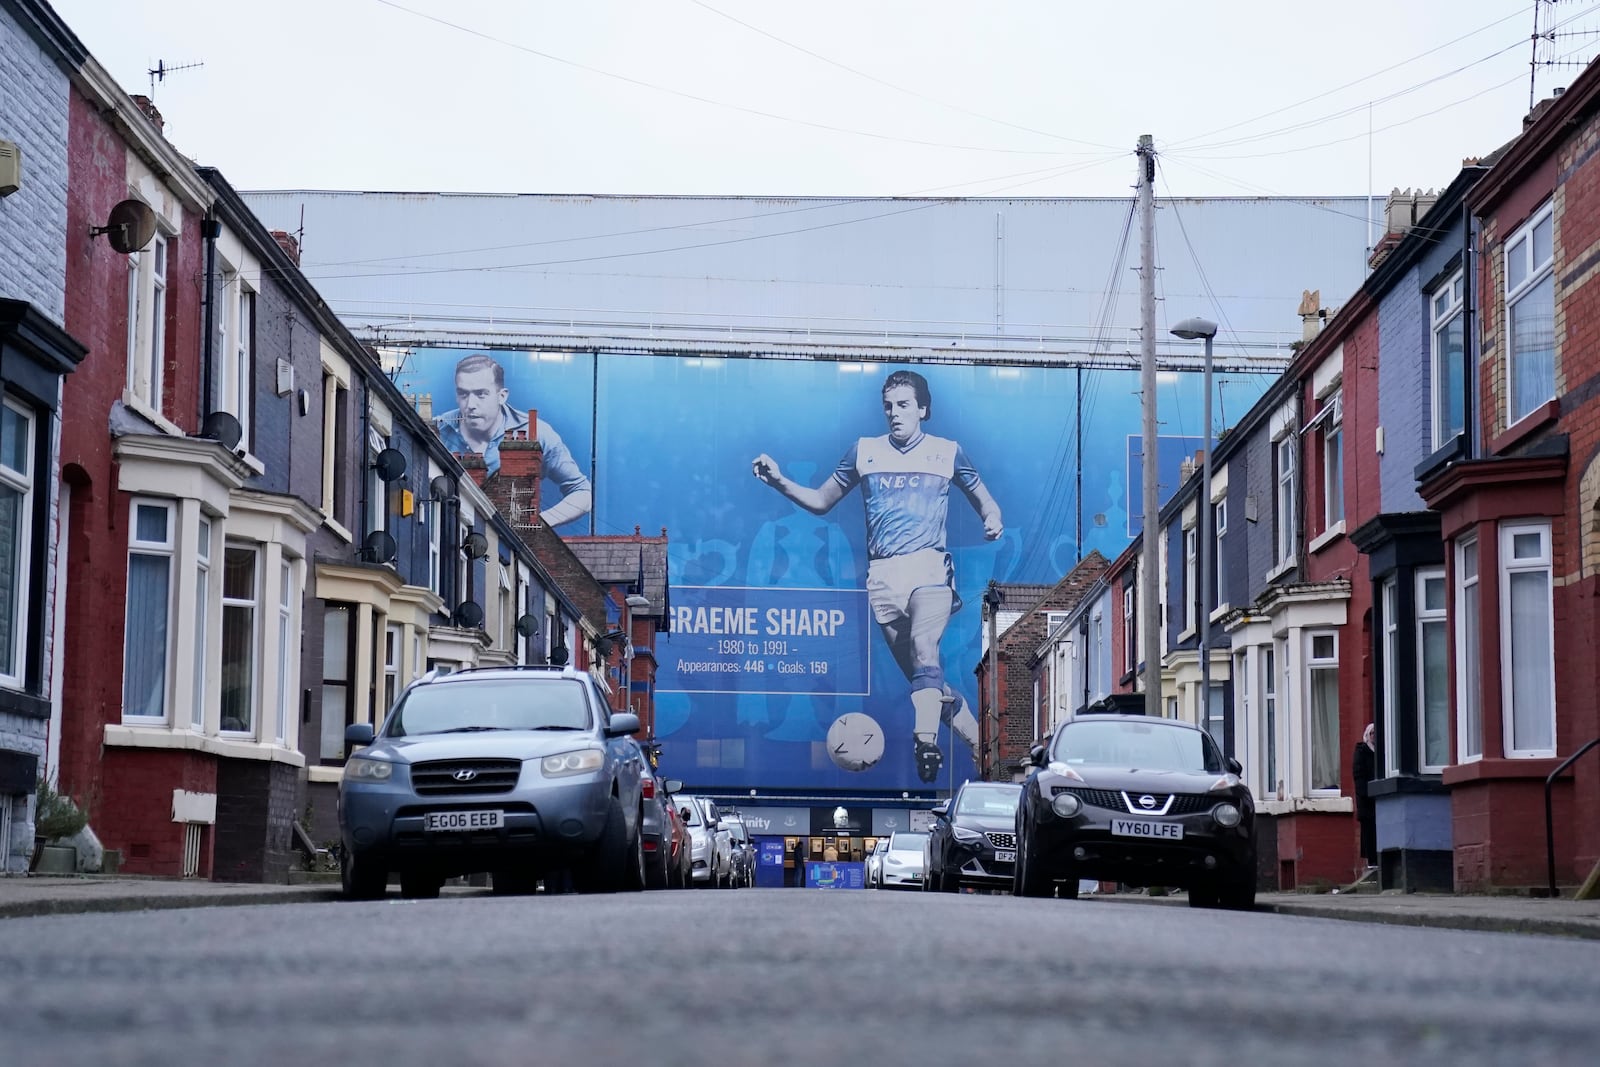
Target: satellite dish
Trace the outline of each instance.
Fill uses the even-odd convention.
[[[396,558],[397,546],[395,538],[384,530],[375,530],[368,534],[363,543],[362,555],[370,562],[383,563],[391,562]]]
[[[126,199],[114,205],[104,227],[90,227],[90,238],[105,234],[110,245],[119,253],[128,254],[138,251],[150,244],[156,232],[157,218],[154,211],[140,200]]]
[[[214,440],[230,451],[238,445],[242,437],[242,428],[236,417],[226,411],[212,411],[203,418],[200,436]]]
[[[434,501],[457,500],[454,481],[447,475],[441,474],[433,478],[429,484],[430,498]]]
[[[549,655],[549,663],[554,666],[565,666],[569,658],[569,652],[565,643],[554,645]]]
[[[486,538],[481,534],[475,532],[468,535],[461,544],[461,551],[466,558],[474,560],[484,558],[488,552],[488,543]]]
[[[484,617],[483,609],[476,603],[469,600],[458,605],[454,613],[454,618],[458,625],[465,628],[475,628],[481,625]]]
[[[403,452],[393,448],[385,448],[376,456],[372,465],[381,480],[386,483],[392,482],[404,475],[407,468],[407,461]]]
[[[515,621],[514,626],[518,635],[525,638],[534,637],[539,631],[539,618],[532,614],[523,614]]]

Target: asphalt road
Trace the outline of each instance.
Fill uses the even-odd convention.
[[[1284,916],[1211,912],[1102,900],[1066,901],[876,892],[746,890],[510,898],[471,893],[427,902],[326,903],[10,919],[0,925],[0,1059],[10,1067],[52,1064],[624,1064],[1116,1064],[1585,1064],[1600,1062],[1600,952],[1592,941],[1393,927]]]

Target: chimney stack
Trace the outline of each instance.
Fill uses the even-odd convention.
[[[162,131],[164,124],[163,117],[150,98],[141,94],[131,94],[130,98],[139,109],[155,126],[158,132]]]
[[[283,230],[271,230],[271,235],[296,267],[300,267],[300,247],[295,236]]]
[[[529,409],[527,428],[508,432],[499,445],[500,465],[497,472],[483,483],[484,490],[497,510],[519,531],[535,528],[540,524],[541,503],[540,490],[542,475],[542,446],[537,439],[538,416],[536,409]]]
[[[1325,324],[1326,316],[1320,304],[1320,290],[1304,290],[1298,310],[1303,326],[1302,341],[1308,343],[1315,338],[1321,328]]]

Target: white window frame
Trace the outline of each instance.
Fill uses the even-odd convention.
[[[1283,662],[1277,642],[1269,642],[1261,646],[1262,693],[1261,726],[1263,759],[1261,771],[1265,784],[1263,796],[1276,797],[1283,781],[1281,754],[1281,729],[1282,719],[1279,713],[1280,670]]]
[[[11,467],[0,455],[0,484],[18,495],[16,528],[13,535],[14,573],[10,625],[11,639],[9,652],[12,670],[7,671],[0,667],[0,686],[12,689],[26,688],[29,608],[31,599],[34,470],[36,459],[36,422],[33,412],[8,396],[4,400],[4,409],[21,421],[25,440],[22,470]]]
[[[1058,627],[1062,625],[1069,617],[1071,613],[1067,611],[1046,611],[1046,626],[1045,630],[1046,636],[1054,634]]]
[[[297,598],[294,563],[287,559],[280,559],[278,619],[277,703],[274,732],[274,742],[280,745],[287,745],[294,708],[294,695],[290,684],[294,677],[293,662],[298,659],[299,651],[294,622],[294,608]]]
[[[1212,504],[1213,514],[1214,545],[1213,552],[1213,595],[1210,599],[1214,602],[1208,605],[1213,612],[1228,606],[1226,556],[1224,550],[1224,539],[1228,531],[1228,517],[1227,502],[1224,497]]]
[[[193,670],[193,704],[191,710],[191,729],[204,732],[205,722],[208,673],[207,663],[210,581],[211,547],[217,537],[217,527],[209,516],[201,515],[199,519],[196,550],[195,637],[192,650]]]
[[[1194,526],[1188,526],[1183,529],[1184,553],[1184,574],[1183,593],[1184,599],[1183,630],[1186,634],[1196,629],[1196,609],[1199,592],[1197,585],[1198,564],[1197,560],[1198,544],[1198,529]]]
[[[1553,287],[1554,240],[1553,201],[1540,209],[1509,238],[1504,245],[1505,287],[1505,371],[1507,424],[1514,424],[1554,397],[1556,385],[1554,342],[1554,321],[1552,316],[1551,362],[1549,389],[1534,400],[1517,395],[1515,366],[1517,362],[1515,309],[1517,304],[1550,278]],[[1549,227],[1549,251],[1537,260],[1535,245],[1539,230],[1547,223]],[[1523,277],[1514,281],[1513,276],[1519,266]]]
[[[403,624],[387,621],[383,633],[384,647],[382,705],[374,721],[380,724],[386,717],[400,693],[401,660],[405,643],[405,628]]]
[[[1340,785],[1342,778],[1342,752],[1338,747],[1341,739],[1337,723],[1341,713],[1337,681],[1340,670],[1339,655],[1339,631],[1332,629],[1308,630],[1303,635],[1305,711],[1304,720],[1306,725],[1305,754],[1306,792],[1308,796],[1336,796],[1341,794]],[[1316,785],[1315,777],[1317,737],[1315,687],[1316,674],[1332,673],[1335,679],[1333,716],[1335,720],[1334,741],[1336,748],[1332,765],[1334,780],[1333,785]],[[1321,639],[1331,639],[1332,655],[1320,656],[1316,655],[1316,643]]]
[[[452,616],[454,607],[466,602],[470,595],[471,568],[475,561],[469,559],[461,548],[473,531],[474,519],[464,510],[457,519],[458,535],[456,556],[457,560],[456,587],[454,591],[455,605],[450,606]]]
[[[1298,436],[1292,432],[1274,442],[1275,508],[1275,558],[1279,566],[1287,566],[1295,560],[1298,537],[1296,510],[1296,480],[1298,464]]]
[[[1424,635],[1428,626],[1438,626],[1444,630],[1446,657],[1449,651],[1448,607],[1449,595],[1444,569],[1440,567],[1419,568],[1415,573],[1416,623],[1415,633],[1416,653],[1417,699],[1416,717],[1418,768],[1421,773],[1440,774],[1446,764],[1430,762],[1427,757],[1427,715],[1428,699],[1426,661]],[[1439,608],[1430,609],[1427,605],[1427,585],[1431,580],[1440,583],[1443,602]],[[1448,665],[1444,682],[1446,691],[1443,695],[1447,731],[1449,714]],[[1446,743],[1446,756],[1448,761],[1449,740],[1447,732]]]
[[[386,530],[387,508],[387,486],[380,476],[377,466],[377,456],[389,447],[389,438],[374,428],[368,428],[367,460],[365,464],[366,508],[367,533]]]
[[[137,556],[165,557],[168,561],[166,603],[165,639],[162,657],[161,711],[159,715],[130,714],[127,690],[127,640],[130,635],[149,632],[149,618],[125,619],[124,646],[124,685],[122,697],[122,720],[126,723],[145,725],[164,724],[168,722],[172,691],[172,676],[175,615],[173,600],[175,593],[175,568],[178,557],[176,542],[179,513],[175,501],[148,497],[134,497],[129,504],[129,533],[128,565],[125,571],[125,581],[131,581],[132,557]],[[162,541],[138,539],[138,516],[141,508],[153,508],[165,511],[167,515],[167,537]],[[127,611],[134,607],[131,595],[127,597]]]
[[[1458,540],[1456,546],[1454,594],[1455,608],[1454,638],[1457,730],[1457,762],[1462,763],[1476,762],[1484,756],[1484,738],[1482,726],[1481,658],[1481,553],[1476,535]],[[1469,574],[1467,566],[1469,553],[1473,562]],[[1472,610],[1468,610],[1468,599],[1472,600]],[[1476,718],[1476,732],[1472,727]]]
[[[513,608],[515,603],[513,582],[510,571],[503,563],[499,565],[499,579],[497,597],[498,629],[504,648],[510,650],[515,648],[515,634],[512,624],[514,620]]]
[[[250,627],[248,646],[250,653],[250,677],[246,690],[248,697],[249,726],[242,730],[225,728],[219,717],[219,734],[223,736],[257,738],[261,731],[261,679],[263,667],[261,660],[261,647],[263,587],[263,545],[253,542],[231,541],[224,544],[224,578],[221,591],[222,621],[224,636],[229,609],[249,611]],[[251,594],[249,599],[229,596],[226,581],[227,551],[248,551],[252,556]],[[227,646],[224,639],[221,672],[226,675],[229,665],[226,658]]]
[[[1380,583],[1379,603],[1382,614],[1382,708],[1384,763],[1385,777],[1397,777],[1401,771],[1399,757],[1399,701],[1398,664],[1400,645],[1399,604],[1398,597],[1399,589],[1397,577],[1391,574]]]
[[[1554,704],[1556,699],[1554,649],[1552,528],[1548,521],[1520,521],[1502,524],[1499,531],[1499,561],[1500,641],[1504,751],[1507,758],[1550,758],[1556,755],[1557,721]],[[1518,744],[1519,701],[1525,701],[1527,694],[1521,693],[1513,655],[1513,641],[1519,634],[1526,635],[1530,628],[1521,627],[1513,634],[1511,585],[1513,576],[1518,574],[1538,574],[1544,577],[1545,633],[1548,654],[1544,657],[1542,682],[1550,703],[1544,711],[1550,742],[1548,746],[1532,747]],[[1538,537],[1539,549],[1537,555],[1517,558],[1514,551],[1517,539],[1532,534]],[[1541,714],[1536,707],[1525,713],[1521,720]]]
[[[233,350],[223,349],[225,357],[231,359],[234,372],[233,379],[234,391],[232,412],[241,426],[241,444],[252,452],[251,402],[253,398],[253,331],[252,327],[254,294],[242,276],[238,278],[236,299],[232,300],[235,326]]]
[[[1345,519],[1342,414],[1342,389],[1336,389],[1325,398],[1317,415],[1307,424],[1307,429],[1316,431],[1315,441],[1323,488],[1322,531],[1326,532],[1340,526]]]
[[[1454,358],[1444,350],[1441,337],[1453,324],[1461,329],[1463,351],[1466,344],[1464,328],[1464,274],[1460,271],[1429,294],[1430,320],[1430,350],[1432,399],[1431,438],[1434,450],[1444,447],[1462,431],[1446,424],[1448,406],[1456,399],[1450,395],[1450,381],[1453,370],[1447,363]],[[1459,367],[1453,369],[1463,375],[1463,387],[1459,410],[1453,414],[1464,428],[1467,390],[1464,370]]]
[[[158,229],[147,249],[129,254],[127,386],[129,392],[159,413],[162,405],[165,340],[165,316],[168,285],[168,237]]]

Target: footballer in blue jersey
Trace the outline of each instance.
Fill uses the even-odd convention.
[[[464,357],[455,367],[455,389],[458,407],[435,416],[434,425],[442,441],[454,453],[475,453],[483,456],[488,474],[494,475],[499,469],[499,445],[508,433],[529,429],[528,411],[510,405],[502,365],[490,356],[478,353]],[[541,417],[532,430],[543,451],[543,477],[553,480],[562,490],[561,500],[541,509],[541,519],[554,528],[587,514],[592,506],[592,487],[558,433]]]
[[[859,484],[863,492],[869,557],[867,584],[870,605],[892,654],[910,682],[914,715],[913,736],[918,774],[923,781],[936,781],[942,760],[936,737],[942,719],[976,748],[978,725],[964,699],[946,682],[937,652],[951,614],[958,608],[946,538],[950,485],[959,487],[982,519],[986,539],[995,540],[1004,533],[1000,509],[958,443],[922,432],[931,411],[931,396],[926,380],[916,372],[902,370],[890,373],[881,392],[889,433],[856,441],[829,478],[813,489],[785,477],[773,457],[763,453],[752,462],[753,474],[801,507],[820,516]]]

